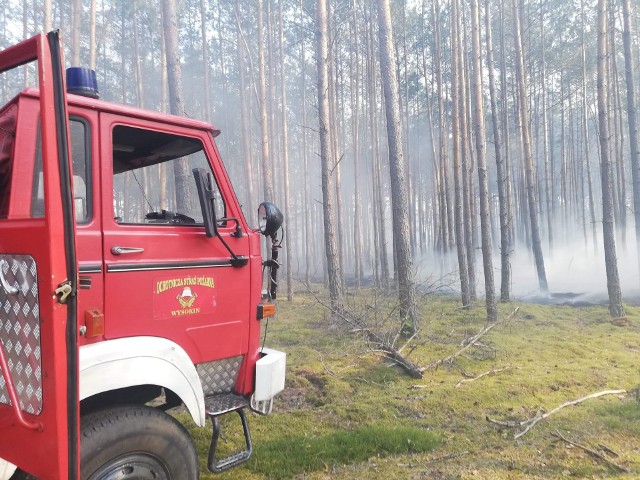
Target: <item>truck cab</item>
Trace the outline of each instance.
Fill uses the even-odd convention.
[[[52,34],[29,40],[40,69],[40,86],[23,90],[0,110],[0,421],[0,457],[39,478],[81,478],[85,479],[140,478],[195,479],[199,474],[195,447],[185,428],[164,412],[182,404],[199,427],[211,420],[213,429],[208,466],[215,473],[245,462],[253,452],[245,409],[268,415],[275,395],[284,388],[286,354],[260,346],[261,326],[276,310],[263,293],[263,266],[274,273],[277,268],[277,233],[283,217],[272,204],[261,204],[261,229],[252,229],[246,222],[214,141],[220,132],[208,123],[101,101],[92,85],[75,88],[90,95],[65,94],[60,85],[46,83],[58,74],[56,41]],[[225,458],[218,458],[219,416],[237,412],[247,447]],[[5,69],[22,61],[15,49],[0,53],[0,67]],[[263,263],[260,233],[272,237],[274,256]],[[275,293],[275,282],[266,291]]]

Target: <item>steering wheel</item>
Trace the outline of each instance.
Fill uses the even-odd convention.
[[[184,214],[180,213],[176,213],[162,209],[164,210],[150,212],[145,215],[146,220],[159,221],[163,221],[167,223],[179,223],[192,224],[196,223],[195,219]]]

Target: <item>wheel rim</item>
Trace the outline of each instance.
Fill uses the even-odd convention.
[[[88,480],[171,480],[171,476],[165,465],[157,458],[148,454],[138,453],[123,456],[115,459],[104,465],[90,476]]]

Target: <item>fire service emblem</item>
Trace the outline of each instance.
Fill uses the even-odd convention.
[[[191,308],[193,305],[197,297],[197,294],[193,293],[190,287],[184,287],[183,292],[176,297],[183,309]]]
[[[154,310],[154,318],[166,318],[179,317],[187,315],[194,315],[207,313],[211,313],[215,307],[214,284],[214,279],[207,276],[188,276],[179,278],[169,278],[159,279],[155,281]]]

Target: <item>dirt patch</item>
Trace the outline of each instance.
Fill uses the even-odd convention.
[[[324,405],[326,401],[327,391],[327,379],[315,372],[306,369],[294,370],[288,373],[286,389],[278,395],[278,408],[284,410],[288,411],[304,409],[310,407],[316,407]]]

